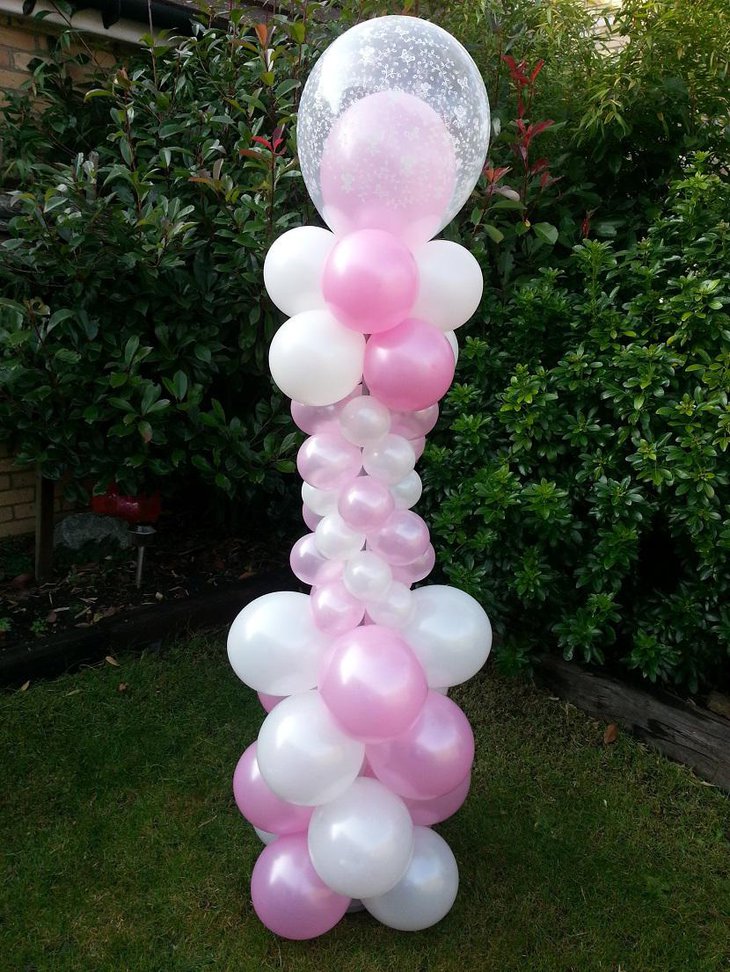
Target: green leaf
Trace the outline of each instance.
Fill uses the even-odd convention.
[[[485,223],[483,226],[485,232],[494,243],[500,244],[504,239],[504,235],[497,227],[490,223]]]
[[[558,229],[552,224],[545,222],[532,224],[532,228],[536,236],[543,242],[549,245],[554,245],[558,238]]]
[[[174,393],[179,401],[180,400],[184,399],[187,392],[188,384],[188,379],[186,374],[181,371],[177,371],[173,378]]]

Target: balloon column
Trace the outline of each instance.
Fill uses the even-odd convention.
[[[438,415],[438,402],[452,383],[458,347],[453,332],[475,312],[483,294],[480,267],[465,247],[433,238],[465,203],[480,173],[488,146],[489,108],[483,81],[465,49],[443,29],[417,18],[392,16],[367,21],[342,34],[318,61],[303,92],[298,121],[298,151],[307,188],[329,230],[312,226],[290,230],[271,246],[264,268],[265,285],[274,303],[289,317],[272,340],[269,361],[274,382],[292,400],[292,419],[308,437],[297,454],[307,532],[291,550],[291,569],[312,593],[271,592],[244,607],[229,631],[228,654],[236,674],[257,692],[268,716],[236,767],[233,785],[237,806],[266,844],[254,868],[251,887],[253,906],[264,925],[285,938],[306,939],[331,930],[356,900],[385,925],[404,930],[426,929],[447,914],[457,894],[458,868],[446,841],[430,828],[459,809],[468,792],[475,743],[468,720],[446,691],[477,673],[492,644],[489,619],[476,601],[456,588],[434,585],[413,589],[432,569],[435,559],[427,525],[412,509],[421,495],[421,481],[414,467]]]

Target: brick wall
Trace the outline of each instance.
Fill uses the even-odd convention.
[[[35,473],[33,469],[20,469],[14,464],[12,456],[5,444],[0,443],[0,538],[34,532],[35,522]],[[62,484],[58,485],[54,502],[54,513],[57,519],[74,509],[63,497]]]

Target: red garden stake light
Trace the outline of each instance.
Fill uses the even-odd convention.
[[[112,482],[104,494],[93,496],[91,502],[92,511],[98,514],[112,516],[125,520],[129,525],[129,531],[132,542],[137,548],[137,562],[135,576],[135,586],[140,589],[143,569],[145,549],[157,532],[151,524],[158,521],[161,511],[161,503],[159,491],[149,495],[124,495],[120,493],[117,484]]]

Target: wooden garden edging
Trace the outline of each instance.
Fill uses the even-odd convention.
[[[649,693],[610,676],[589,670],[555,657],[545,656],[536,664],[535,677],[538,684],[593,716],[610,723],[615,722],[672,760],[688,765],[703,779],[730,792],[730,720],[662,691]]]

